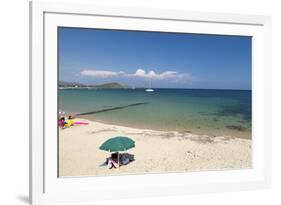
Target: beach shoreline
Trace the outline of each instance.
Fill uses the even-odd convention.
[[[251,131],[241,131],[239,130],[239,126],[229,126],[232,128],[226,129],[219,129],[217,130],[205,128],[203,126],[195,127],[189,127],[183,130],[177,130],[169,128],[161,127],[162,128],[155,126],[150,125],[150,128],[145,127],[148,125],[132,124],[134,123],[132,123],[128,125],[127,123],[114,122],[97,118],[97,116],[91,115],[87,116],[83,116],[83,119],[91,121],[93,121],[105,124],[125,127],[139,129],[146,129],[154,131],[174,132],[185,133],[191,133],[197,135],[204,135],[215,136],[226,135],[235,136],[236,138],[247,139],[251,140],[252,139],[252,135]],[[70,114],[71,116],[75,116],[75,114]],[[81,118],[80,115],[79,118]]]
[[[131,174],[178,172],[222,170],[245,169],[251,168],[252,158],[251,139],[244,139],[229,135],[222,135],[218,136],[202,135],[187,132],[165,131],[127,127],[113,124],[103,123],[86,119],[78,118],[74,121],[79,121],[88,122],[90,125],[76,125],[72,127],[64,129],[59,129],[59,177],[101,176]],[[129,137],[135,141],[136,147],[127,151],[135,156],[135,160],[126,166],[122,166],[118,169],[109,169],[105,166],[100,166],[111,153],[99,150],[99,146],[105,141],[113,136],[125,136]]]

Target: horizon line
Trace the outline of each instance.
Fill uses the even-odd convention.
[[[58,80],[58,87],[70,87],[72,86],[60,86],[59,83],[59,82],[70,83],[76,84],[74,83],[80,84],[84,86],[97,86],[106,84],[110,84],[115,83],[125,86],[127,86],[127,88],[98,88],[101,89],[144,89],[148,87],[138,87],[130,85],[128,85],[116,82],[103,83],[99,84],[87,84],[79,82],[72,82],[60,80]],[[198,89],[205,90],[239,90],[252,91],[252,88],[248,89],[236,88],[195,88],[177,87],[151,87],[154,89],[195,89],[200,90]],[[78,87],[81,88],[85,88],[83,87]]]
[[[246,89],[230,88],[178,88],[170,87],[172,88],[162,87],[152,87],[152,89],[178,89],[195,90],[226,90],[247,91],[252,91],[252,89]],[[146,89],[146,87],[128,87],[126,88],[95,88],[98,89]],[[87,87],[82,87],[66,86],[58,86],[58,88],[60,87],[69,88],[73,88],[78,89],[89,88]]]

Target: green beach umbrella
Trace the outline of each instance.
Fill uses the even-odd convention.
[[[116,152],[125,151],[134,147],[135,147],[135,142],[131,139],[127,137],[120,136],[116,136],[116,137],[111,138],[104,142],[99,148],[102,150],[112,152]]]

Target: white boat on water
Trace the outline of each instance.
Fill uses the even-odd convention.
[[[154,92],[154,89],[151,88],[151,78],[149,81],[149,88],[145,89],[146,92]]]
[[[149,88],[144,90],[147,92],[154,92],[154,89]]]

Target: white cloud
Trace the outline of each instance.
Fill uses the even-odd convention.
[[[175,71],[167,71],[160,73],[156,73],[154,70],[146,71],[142,69],[138,69],[133,73],[126,73],[122,71],[116,72],[112,71],[98,70],[85,70],[80,73],[82,75],[86,76],[102,78],[113,77],[130,77],[130,78],[134,77],[146,79],[159,80],[170,80],[174,82],[180,82],[191,81],[192,79],[192,75],[187,73],[179,73]]]
[[[156,80],[164,80],[168,79],[177,80],[191,80],[191,74],[185,73],[179,73],[175,71],[166,71],[161,73],[157,73],[152,70],[148,72],[142,69],[138,69],[134,74],[130,74],[127,76],[131,76],[144,78]]]
[[[85,70],[79,73],[82,74],[80,75],[95,77],[103,78],[112,77],[116,77],[123,74],[123,72],[115,72],[111,71],[97,70]]]

